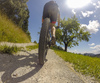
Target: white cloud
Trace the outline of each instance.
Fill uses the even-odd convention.
[[[93,3],[92,1],[92,5],[95,6],[96,10],[98,8],[100,8],[100,1],[96,2],[98,3]]]
[[[87,16],[87,13],[84,13],[82,10],[81,12],[84,18],[85,17]]]
[[[98,21],[96,20],[90,21],[92,20],[90,20],[88,25],[84,24],[81,25],[81,27],[85,26],[87,30],[88,31],[92,34],[93,33],[95,33],[99,31],[100,25]]]
[[[100,45],[95,45],[97,46],[91,47],[89,48],[93,49],[93,53],[97,54],[100,53]]]
[[[96,6],[96,3],[91,3],[95,6]]]
[[[91,46],[94,46],[96,44],[94,43],[90,44],[87,45]]]
[[[100,49],[100,45],[97,45],[93,47],[89,47],[92,49]]]
[[[93,11],[87,11],[85,12],[81,11],[81,12],[83,16],[84,17],[88,17],[94,13]]]
[[[73,9],[72,8],[72,13],[75,14],[76,14],[75,10]]]
[[[100,1],[98,1],[98,5],[97,3],[96,8],[100,8]]]

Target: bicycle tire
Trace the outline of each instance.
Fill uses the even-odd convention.
[[[42,26],[40,34],[39,43],[39,64],[43,65],[44,63],[45,58],[47,53],[47,45],[48,41],[47,43],[48,34],[50,25],[50,19],[49,18],[45,18],[43,23]]]

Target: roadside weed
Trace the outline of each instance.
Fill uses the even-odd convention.
[[[1,44],[0,49],[0,53],[6,53],[10,54],[17,53],[20,49],[21,51],[22,47],[12,46],[13,47],[5,45],[2,46]]]
[[[95,77],[95,78],[100,80],[100,58],[85,56],[80,54],[76,54],[68,52],[62,51],[63,50],[53,49],[57,55],[64,59],[66,61],[72,63],[75,70],[82,73],[82,74],[89,75],[93,77]]]
[[[37,49],[38,48],[38,44],[35,45],[27,46],[26,45],[26,49],[29,51],[34,50],[32,49]]]

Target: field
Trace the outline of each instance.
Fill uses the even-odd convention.
[[[82,74],[89,75],[92,77],[94,77],[98,80],[100,81],[100,58],[86,56],[78,54],[70,53],[71,52],[66,52],[62,50],[60,50],[53,48],[53,49],[57,55],[64,59],[66,61],[72,63],[75,70],[82,73]]]

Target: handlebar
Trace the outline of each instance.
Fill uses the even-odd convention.
[[[57,29],[60,27],[58,26],[54,27]]]

